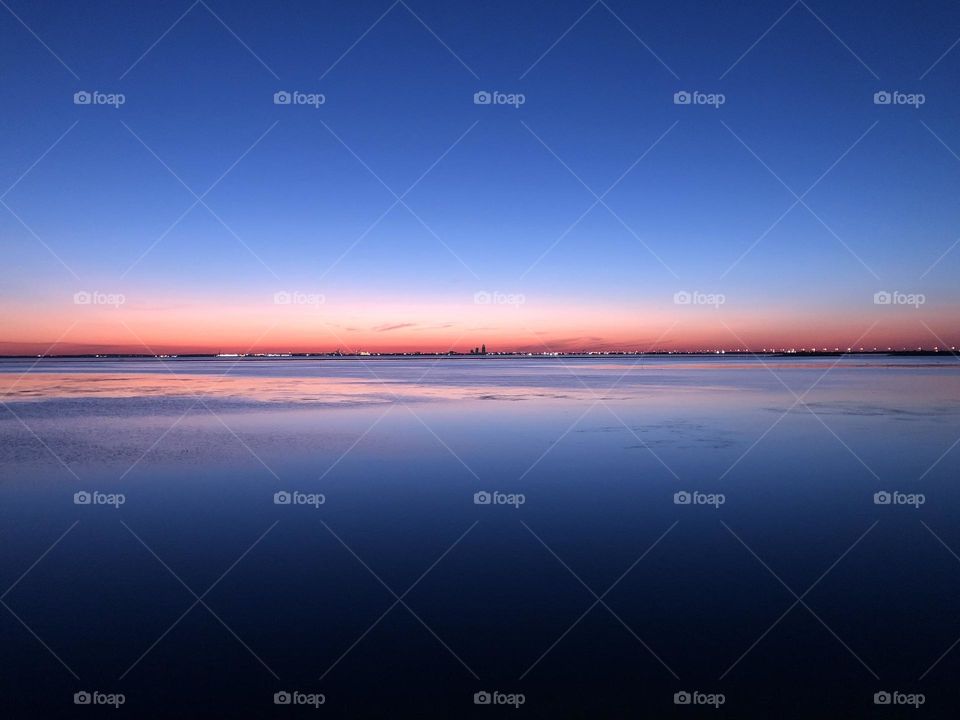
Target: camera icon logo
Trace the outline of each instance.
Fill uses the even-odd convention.
[[[675,495],[673,497],[674,504],[681,505],[686,505],[691,503],[692,499],[691,493],[684,491],[680,491],[673,494]]]
[[[874,694],[873,698],[874,704],[879,705],[889,705],[892,701],[892,697],[890,693],[886,691],[879,691]]]
[[[473,498],[474,504],[479,505],[487,505],[491,504],[492,500],[492,494],[486,491],[481,491],[474,494]]]
[[[92,700],[92,696],[89,692],[85,691],[81,691],[73,694],[73,702],[77,705],[87,705],[91,704]]]
[[[486,691],[481,691],[474,694],[473,699],[475,705],[489,705],[492,701],[492,697],[490,693]]]
[[[473,100],[474,104],[479,105],[488,105],[492,103],[492,96],[490,92],[484,91],[479,91],[473,94]]]
[[[674,694],[673,698],[674,704],[679,705],[689,705],[692,701],[692,697],[690,693],[686,691],[679,691]]]
[[[690,92],[686,91],[679,91],[674,93],[673,98],[674,104],[679,105],[687,105],[691,104],[692,100],[692,96]]]
[[[873,100],[874,104],[879,105],[887,105],[891,104],[892,100],[892,94],[887,91],[879,91],[874,93]]]
[[[273,498],[274,504],[281,505],[287,505],[291,504],[292,498],[291,492],[283,491],[279,491],[274,494]]]
[[[674,304],[681,305],[687,305],[691,304],[692,300],[692,296],[690,292],[686,291],[679,291],[674,294],[673,298]]]
[[[279,691],[274,694],[273,698],[274,704],[279,705],[287,705],[291,704],[292,700],[292,696],[289,692],[285,691]]]
[[[892,494],[886,491],[881,491],[874,494],[873,498],[876,505],[887,505],[891,504],[892,500]]]
[[[87,305],[91,304],[92,300],[92,296],[90,292],[86,291],[77,291],[73,296],[74,304],[81,305]]]
[[[284,291],[279,291],[274,294],[274,304],[279,305],[290,305],[292,302],[292,296],[290,292]]]
[[[292,94],[286,91],[276,91],[273,96],[273,103],[276,105],[287,105],[291,104],[292,100]]]
[[[80,491],[75,493],[74,492],[73,500],[74,504],[79,505],[87,505],[91,504],[92,500],[92,494],[86,491]]]
[[[91,104],[92,100],[92,96],[90,92],[84,91],[79,91],[74,93],[73,99],[74,104],[79,105],[87,105]]]
[[[874,304],[879,305],[888,305],[892,303],[892,293],[885,291],[879,291],[874,294]]]

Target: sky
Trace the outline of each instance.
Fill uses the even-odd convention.
[[[730,2],[562,0],[283,2],[205,0],[161,3],[5,1],[0,10],[0,354],[116,352],[461,351],[480,345],[506,351],[943,347],[960,345],[960,92],[960,6],[953,2]]]

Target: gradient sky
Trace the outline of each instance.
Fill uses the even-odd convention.
[[[960,6],[953,2],[643,2],[571,0],[283,2],[5,2],[0,9],[0,200],[0,353],[151,351],[462,350],[483,343],[494,350],[663,349],[959,345],[960,236]],[[479,90],[525,94],[522,108],[473,104]],[[722,107],[674,105],[675,91],[724,93]],[[325,94],[322,107],[274,105],[277,90]],[[79,90],[125,94],[121,108],[73,104]],[[924,93],[922,107],[874,105],[874,92]],[[923,294],[923,305],[875,305],[879,291]],[[723,294],[721,306],[675,304],[677,292]],[[74,303],[78,291],[123,295],[122,306]],[[314,297],[308,304],[276,305],[278,291]],[[483,293],[523,302],[476,304],[475,294]]]

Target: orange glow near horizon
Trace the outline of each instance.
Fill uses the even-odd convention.
[[[918,348],[948,348],[957,342],[949,308],[870,308],[860,313],[824,315],[820,312],[701,307],[656,306],[631,309],[579,305],[491,304],[310,303],[307,297],[302,304],[212,306],[207,303],[160,308],[130,304],[8,308],[0,321],[0,355],[123,353],[163,354],[296,352],[465,352],[484,343],[489,351],[533,352],[622,350],[626,351],[748,349]]]

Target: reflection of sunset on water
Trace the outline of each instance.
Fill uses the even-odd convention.
[[[438,399],[452,396],[450,389],[411,386],[405,383],[385,384],[373,378],[347,381],[328,378],[259,378],[189,374],[166,375],[153,373],[130,375],[108,375],[93,373],[61,374],[33,374],[21,379],[11,373],[0,373],[0,390],[8,400],[28,400],[62,398],[85,398],[98,399],[142,397],[193,397],[226,399],[233,398],[257,402],[319,403],[327,404],[384,402],[393,400],[396,395],[408,401],[420,396]]]
[[[484,360],[445,358],[302,360],[231,359],[209,360],[7,360],[0,363],[0,399],[7,403],[87,399],[94,401],[128,398],[182,400],[255,405],[260,403],[306,407],[343,406],[388,403],[493,400],[600,400],[668,409],[694,402],[705,408],[731,408],[748,402],[744,392],[763,392],[774,404],[809,387],[830,368],[831,372],[807,400],[828,403],[847,397],[852,387],[869,388],[871,401],[882,404],[889,390],[873,385],[879,376],[910,390],[909,397],[897,392],[898,403],[913,405],[960,398],[960,366],[946,356],[922,358],[867,356],[840,358],[655,357],[613,358],[491,358]],[[757,372],[764,382],[757,386]]]

